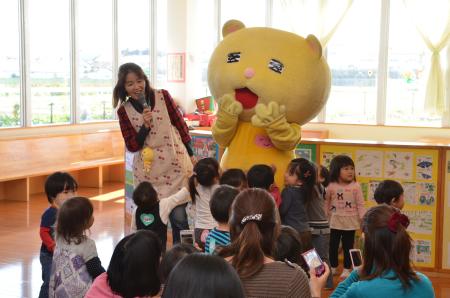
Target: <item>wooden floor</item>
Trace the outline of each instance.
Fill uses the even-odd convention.
[[[41,243],[38,232],[41,214],[49,204],[44,195],[35,195],[27,202],[0,201],[0,298],[15,297],[37,297],[41,283],[41,267],[39,261],[39,251]],[[106,268],[115,245],[123,237],[124,231],[123,183],[109,183],[101,190],[90,188],[83,188],[79,190],[78,195],[90,197],[93,202],[95,209],[94,213],[95,221],[91,231],[91,236],[96,242],[98,253],[104,267]],[[425,273],[431,278],[437,297],[450,297],[450,275],[431,273]],[[327,297],[332,291],[324,291],[323,297]]]

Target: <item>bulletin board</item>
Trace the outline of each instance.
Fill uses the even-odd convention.
[[[416,266],[435,268],[436,264],[436,235],[438,186],[439,160],[439,149],[420,149],[404,147],[380,147],[341,145],[320,145],[320,163],[328,167],[332,158],[340,153],[350,156],[355,163],[355,169],[357,180],[361,186],[367,208],[376,205],[372,195],[381,180],[388,179],[397,180],[403,185],[405,192],[405,206],[402,211],[409,216],[410,222],[408,230],[414,242],[413,251],[411,258]],[[447,219],[448,227],[450,224],[450,219]],[[446,243],[450,246],[450,238]]]
[[[443,234],[442,249],[442,268],[446,269],[450,269],[450,149],[445,152],[446,159],[445,157],[445,170],[444,191],[444,198],[445,198],[443,206],[443,231],[442,236]]]
[[[295,156],[298,158],[304,158],[309,160],[312,162],[316,163],[317,161],[317,145],[315,144],[307,144],[301,143],[296,146],[295,151]]]

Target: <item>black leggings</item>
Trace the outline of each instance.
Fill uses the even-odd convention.
[[[352,267],[349,250],[353,248],[354,244],[355,234],[355,230],[343,230],[331,229],[330,238],[330,246],[329,255],[330,263],[332,267],[338,267],[338,256],[339,244],[342,238],[342,246],[344,253],[344,268],[349,269]]]

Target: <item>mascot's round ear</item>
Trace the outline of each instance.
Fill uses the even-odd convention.
[[[223,25],[222,32],[223,37],[225,37],[229,34],[238,30],[245,28],[245,26],[241,21],[232,19],[228,21]]]
[[[308,35],[306,39],[306,40],[310,47],[312,51],[313,51],[317,58],[321,58],[322,56],[322,47],[319,40],[313,35]]]

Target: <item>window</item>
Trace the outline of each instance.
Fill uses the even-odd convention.
[[[386,109],[386,124],[395,125],[424,126],[441,126],[441,116],[431,115],[424,112],[425,85],[428,78],[428,68],[430,64],[430,59],[431,53],[418,33],[414,22],[409,14],[408,14],[402,1],[391,1],[390,12],[388,66],[387,92]],[[435,34],[440,34],[445,26],[446,14],[440,15],[439,13],[429,14],[431,11],[436,12],[446,12],[449,10],[442,6],[440,10],[435,8],[439,1],[433,1],[433,7],[422,11],[421,16],[428,17],[427,22],[433,26]],[[441,62],[445,61],[445,49],[441,55]],[[440,36],[434,36],[433,41],[438,40]]]
[[[0,127],[15,127],[20,126],[21,122],[20,88],[20,75],[19,52],[19,10],[18,1],[0,1],[0,33],[1,46],[0,47]]]
[[[163,33],[169,32],[167,30],[167,1],[157,1],[157,8],[156,19],[158,31],[157,33],[156,48],[157,52],[156,63],[156,85],[153,81],[153,87],[161,88],[165,88],[167,83],[167,35]]]
[[[112,56],[113,52],[112,45],[112,1],[106,0],[99,0],[93,1],[85,0],[81,0],[77,2],[79,6],[78,10],[79,20],[79,65],[80,93],[79,97],[80,101],[80,117],[82,122],[105,120],[113,119],[112,96],[113,83],[112,82]],[[130,18],[134,21],[134,16]]]
[[[244,1],[238,0],[228,0],[224,1],[221,1],[221,21],[220,28],[222,28],[225,22],[231,19],[236,19],[242,21],[246,27],[252,27],[265,26],[266,8],[266,2],[258,0],[248,0]]]
[[[118,22],[119,66],[128,62],[139,64],[150,79],[151,67],[150,62],[151,56],[149,47],[150,43],[150,24],[149,24],[151,12],[150,11],[150,2],[147,0],[120,0],[118,3]],[[114,84],[115,82],[116,78],[114,78]]]
[[[326,122],[376,124],[377,90],[377,76],[379,49],[380,5],[380,1],[354,1],[350,10],[330,41],[326,51],[327,58],[332,75],[331,91],[326,108]]]
[[[32,120],[32,125],[63,123],[70,123],[70,49],[69,8],[69,1],[65,0],[42,0],[42,1],[29,1],[29,11],[30,69],[31,100]]]

